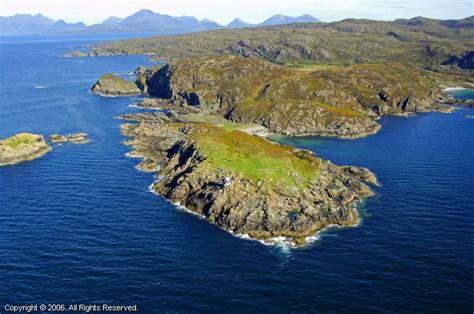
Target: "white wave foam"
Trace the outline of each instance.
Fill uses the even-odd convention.
[[[448,92],[453,91],[464,90],[468,88],[460,87],[448,87],[446,88],[445,88],[441,91]]]
[[[251,241],[256,241],[260,243],[265,246],[272,247],[276,247],[280,249],[282,253],[286,255],[291,254],[291,250],[299,248],[294,241],[290,238],[282,236],[275,237],[263,240],[261,239],[256,239],[251,237],[247,234],[237,234],[232,231],[216,225],[215,226],[240,239]],[[314,234],[305,238],[305,243],[302,247],[307,247],[316,242],[322,240],[322,234],[330,229],[341,229],[351,227],[356,227],[360,225],[361,219],[356,225],[350,226],[340,226],[335,224],[331,224],[321,229]],[[206,220],[206,217],[203,215],[195,212],[182,205],[178,202],[173,202],[165,198],[168,202],[175,206],[179,210],[191,214],[200,218],[201,219]],[[152,183],[149,187],[149,191],[154,194],[158,196],[162,197],[160,194],[153,190],[154,185],[161,179],[157,176],[158,180]],[[358,210],[356,206],[354,206],[354,210]]]
[[[159,111],[163,111],[165,109],[153,107],[146,107],[139,105],[141,104],[134,103],[132,103],[128,105],[129,108],[133,108],[145,110]]]

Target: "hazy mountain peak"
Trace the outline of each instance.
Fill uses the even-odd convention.
[[[121,21],[121,24],[124,24],[137,23],[137,22],[145,20],[150,19],[157,16],[158,15],[154,12],[148,9],[142,9],[131,15],[125,18]]]
[[[316,18],[309,14],[304,14],[304,15],[297,17],[297,19],[302,20],[308,20],[308,22],[319,22],[320,20]]]
[[[298,17],[292,17],[280,14],[276,14],[271,17],[264,22],[259,25],[264,26],[266,26],[282,24],[299,23],[319,22],[319,20],[308,14],[303,15]]]
[[[67,25],[67,23],[63,20],[62,19],[57,21],[53,24],[56,25]]]
[[[291,23],[291,17],[280,14],[275,14],[277,15],[274,15],[269,18],[262,23],[260,24],[264,26],[271,25],[282,24]]]
[[[120,23],[123,19],[118,17],[112,16],[108,18],[103,21],[102,24],[109,25],[116,25]]]
[[[131,16],[153,16],[157,14],[151,10],[147,9],[142,9],[138,11]]]
[[[229,28],[241,28],[254,26],[255,25],[246,22],[239,18],[236,18],[230,22],[226,27]]]

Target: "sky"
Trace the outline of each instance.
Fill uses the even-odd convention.
[[[141,9],[149,9],[153,11],[174,16],[188,15],[197,17],[199,19],[209,18],[221,24],[226,24],[236,17],[251,23],[258,23],[275,14],[283,14],[293,16],[310,14],[325,22],[340,20],[346,18],[365,18],[383,20],[392,20],[398,18],[408,18],[420,16],[443,19],[456,19],[474,15],[474,0],[311,0],[289,0],[285,1],[273,0],[223,0],[203,1],[181,0],[68,0],[0,0],[0,16],[8,16],[20,13],[36,14],[40,13],[56,20],[63,19],[68,22],[76,22],[80,21],[91,24],[100,22],[109,16],[126,17]]]

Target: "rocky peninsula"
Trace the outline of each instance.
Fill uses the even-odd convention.
[[[349,166],[337,166],[326,160],[322,160],[306,151],[270,142],[263,138],[251,135],[236,129],[226,128],[203,122],[189,122],[181,120],[176,114],[153,113],[143,113],[122,118],[141,122],[122,124],[122,133],[131,138],[127,143],[135,148],[129,155],[142,158],[141,170],[158,171],[158,179],[152,186],[153,191],[201,216],[210,222],[235,234],[274,243],[279,236],[294,246],[301,246],[318,231],[330,225],[347,226],[356,225],[360,219],[356,207],[359,202],[373,194],[368,184],[377,184],[377,178],[368,169]]]
[[[27,133],[20,133],[6,139],[0,141],[0,166],[11,165],[21,163],[21,162],[33,160],[41,157],[53,149],[48,145],[42,135]]]

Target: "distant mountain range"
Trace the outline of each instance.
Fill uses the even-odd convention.
[[[305,15],[298,17],[293,17],[282,15],[275,15],[260,24],[253,24],[247,23],[237,18],[226,26],[223,26],[211,20],[207,19],[199,20],[194,17],[186,16],[175,17],[168,15],[164,15],[145,9],[143,9],[125,18],[113,17],[109,17],[101,23],[88,26],[81,22],[77,23],[68,23],[62,20],[56,21],[40,14],[35,15],[25,14],[19,14],[7,17],[0,17],[0,35],[23,35],[46,34],[89,33],[100,34],[100,33],[155,32],[192,32],[224,28],[234,28],[257,27],[295,23],[319,22],[319,20],[309,15]]]

